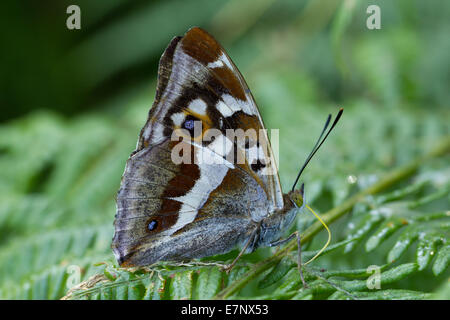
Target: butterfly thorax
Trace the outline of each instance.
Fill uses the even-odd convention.
[[[268,246],[277,241],[281,238],[292,225],[295,220],[296,216],[303,207],[293,203],[293,199],[292,192],[288,194],[284,194],[284,200],[285,206],[280,210],[276,211],[265,218],[262,222],[260,226],[259,235],[258,241],[256,247],[260,247]]]

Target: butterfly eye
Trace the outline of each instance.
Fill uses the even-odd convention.
[[[149,231],[152,231],[156,229],[158,225],[158,221],[156,220],[152,220],[148,225],[147,227]]]

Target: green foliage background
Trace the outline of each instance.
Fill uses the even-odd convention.
[[[374,1],[238,0],[115,1],[1,2],[0,20],[8,50],[1,50],[2,74],[0,141],[0,299],[60,299],[80,281],[87,281],[70,291],[66,298],[97,299],[207,299],[214,298],[309,299],[449,299],[450,158],[449,154],[450,20],[450,1],[376,1],[382,12],[382,30],[366,29],[366,7]],[[291,186],[297,171],[313,144],[328,113],[336,113],[338,107],[345,107],[344,117],[335,132],[304,174],[307,202],[330,222],[333,235],[332,246],[319,258],[304,268],[309,288],[302,288],[296,269],[294,243],[277,252],[266,248],[245,256],[228,276],[216,265],[234,258],[238,251],[182,265],[165,264],[143,270],[124,270],[117,267],[110,248],[115,210],[115,196],[126,159],[133,149],[154,96],[157,64],[163,50],[173,36],[182,34],[194,24],[205,28],[222,43],[245,77],[258,103],[267,127],[280,129],[280,175],[285,191]],[[304,260],[308,259],[326,240],[326,234],[318,228],[312,215],[305,211],[298,218],[296,228],[305,235]],[[78,3],[82,13],[82,30],[70,32],[65,26],[66,6]],[[381,268],[381,289],[368,289],[366,280],[373,274],[367,268],[374,265]]]

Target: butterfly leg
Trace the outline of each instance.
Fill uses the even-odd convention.
[[[244,246],[238,255],[233,261],[231,264],[224,266],[223,270],[227,273],[229,273],[235,265],[240,258],[244,253],[252,242],[254,242],[256,237],[259,230],[260,225],[257,226],[252,232],[250,236],[246,242]]]
[[[301,251],[301,237],[298,231],[295,231],[295,232],[285,239],[279,240],[269,244],[269,246],[278,246],[290,241],[291,240],[295,237],[297,238],[297,248],[298,252],[297,259],[297,265],[301,280],[304,288],[308,288],[308,286],[305,280],[304,279],[302,268]]]

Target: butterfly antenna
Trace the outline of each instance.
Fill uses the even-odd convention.
[[[343,112],[343,108],[341,108],[338,113],[333,123],[330,128],[326,134],[325,133],[331,120],[331,114],[328,115],[326,122],[322,131],[318,139],[311,152],[308,156],[300,170],[294,183],[292,189],[293,192],[297,184],[302,173],[314,155],[316,153],[327,138],[338,122],[341,117]],[[322,138],[324,134],[326,136],[322,139]]]

